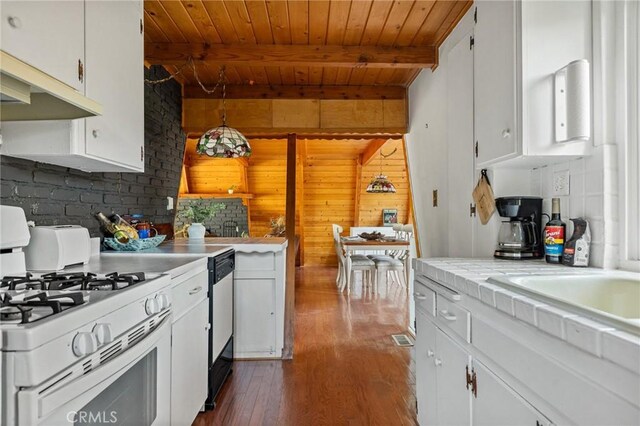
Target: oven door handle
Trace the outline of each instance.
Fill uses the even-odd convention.
[[[170,335],[171,315],[166,315],[143,339],[135,343],[113,358],[87,373],[75,378],[78,368],[82,372],[83,366],[89,358],[94,357],[98,359],[100,351],[97,351],[63,372],[58,381],[53,384],[50,380],[38,386],[24,390],[18,391],[18,420],[20,424],[31,424],[36,425],[58,410],[63,409],[70,411],[83,406],[114,382],[131,366],[140,360],[156,346],[163,337]],[[121,338],[115,341],[126,340],[128,333],[124,333]],[[74,401],[73,406],[64,407]]]

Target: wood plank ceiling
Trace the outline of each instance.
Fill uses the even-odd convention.
[[[217,79],[219,65],[225,65],[230,97],[246,97],[250,87],[264,97],[294,97],[303,95],[287,89],[288,86],[321,86],[330,91],[335,86],[353,86],[368,90],[373,86],[407,87],[422,68],[437,65],[437,48],[472,4],[471,0],[398,0],[394,1],[346,0],[323,1],[319,0],[218,0],[212,1],[190,0],[145,0],[145,56],[148,63],[163,65],[174,72],[190,56],[195,60],[197,71],[203,83],[211,86]],[[185,95],[197,96],[204,93],[193,87],[197,85],[192,72],[184,71]],[[342,89],[332,96],[345,96]],[[386,96],[378,90],[372,96]]]

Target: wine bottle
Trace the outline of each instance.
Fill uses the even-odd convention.
[[[545,257],[546,263],[553,263],[557,264],[561,263],[562,259],[565,241],[566,225],[561,219],[560,208],[560,198],[552,198],[552,211],[551,220],[545,225],[544,234]]]
[[[117,225],[111,222],[103,213],[99,212],[95,214],[96,218],[100,223],[105,233],[111,235],[119,242],[123,244],[128,243],[130,238],[126,232],[121,229]]]

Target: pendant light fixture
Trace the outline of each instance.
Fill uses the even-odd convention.
[[[201,137],[197,145],[196,150],[199,154],[205,154],[211,157],[226,158],[232,158],[249,157],[251,154],[251,148],[247,138],[237,130],[226,125],[226,79],[224,73],[224,67],[221,67],[218,82],[216,86],[222,85],[222,124],[205,132]]]
[[[366,192],[369,193],[396,193],[396,189],[392,182],[388,180],[387,176],[382,173],[382,164],[383,158],[387,158],[394,154],[397,150],[397,147],[390,154],[384,155],[380,150],[380,173],[373,178],[367,187]]]
[[[251,154],[251,148],[247,138],[237,130],[226,125],[226,77],[224,71],[224,66],[220,67],[218,80],[213,89],[208,89],[202,82],[199,77],[193,58],[189,57],[183,65],[179,67],[177,71],[171,74],[167,77],[155,80],[145,79],[146,83],[152,85],[161,84],[174,79],[179,75],[188,67],[192,70],[195,80],[204,92],[210,95],[215,93],[218,87],[222,85],[222,124],[205,132],[200,138],[196,147],[196,152],[213,157],[224,158],[230,158],[249,157]]]

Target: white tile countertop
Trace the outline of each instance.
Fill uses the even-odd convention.
[[[109,250],[101,252],[102,257],[122,257],[133,256],[152,257],[150,256],[169,258],[175,258],[214,257],[230,250],[234,247],[230,245],[211,245],[202,243],[196,244],[176,244],[173,240],[160,245],[157,247],[135,252],[119,251]]]
[[[513,261],[492,259],[432,258],[430,259],[413,259],[413,265],[416,275],[421,275],[459,292],[470,296],[486,304],[535,327],[542,331],[596,356],[613,362],[640,374],[640,336],[626,331],[622,331],[579,313],[538,300],[534,296],[522,294],[487,281],[488,277],[526,275],[590,275],[616,272],[593,268],[577,268],[548,264],[543,261]]]

